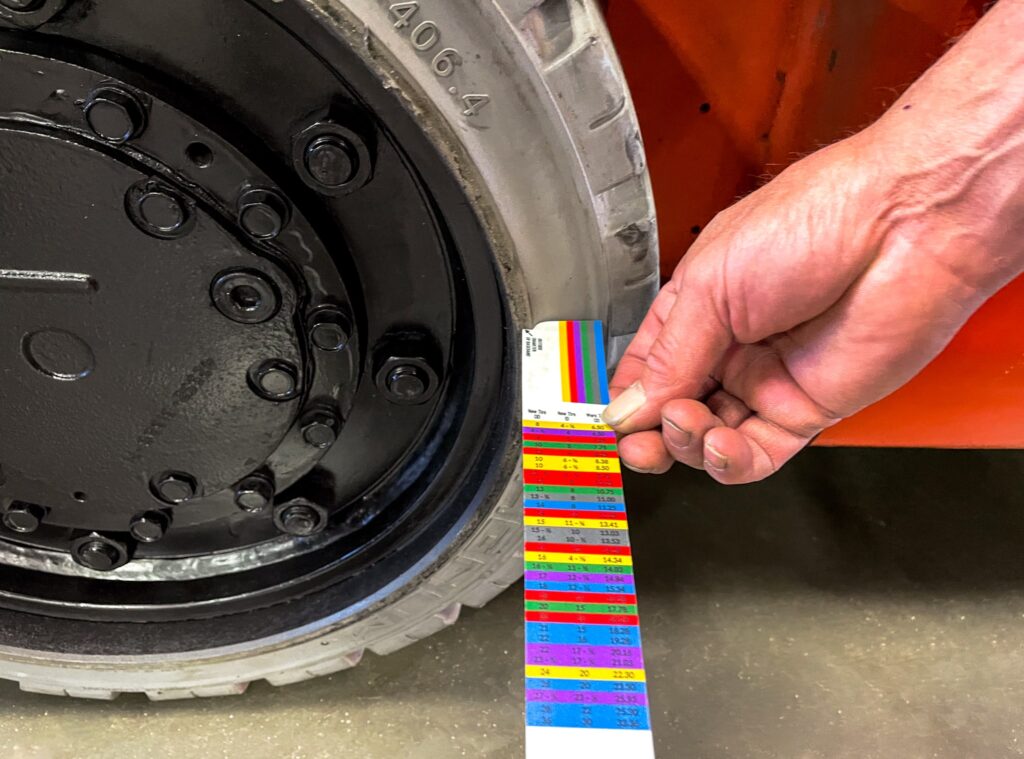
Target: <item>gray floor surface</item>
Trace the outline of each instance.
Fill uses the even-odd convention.
[[[1024,755],[1024,475],[1024,453],[814,450],[767,483],[727,490],[683,469],[663,478],[632,477],[627,482],[658,757],[898,758],[994,759]],[[518,586],[481,611],[468,610],[455,627],[387,658],[369,657],[356,669],[306,684],[277,689],[259,683],[241,698],[155,704],[130,696],[111,703],[82,702],[22,694],[11,683],[0,684],[0,757],[7,759],[174,757],[357,757],[367,759],[522,756],[521,598]]]

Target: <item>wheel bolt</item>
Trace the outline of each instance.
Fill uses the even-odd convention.
[[[274,518],[275,525],[284,533],[299,537],[310,536],[323,530],[327,522],[327,513],[325,509],[305,499],[297,499],[281,505],[275,509]]]
[[[253,364],[248,373],[249,384],[252,390],[263,399],[274,401],[286,401],[294,398],[299,394],[298,369],[288,361],[274,359]]]
[[[350,143],[339,136],[326,135],[313,139],[305,150],[304,159],[305,168],[317,183],[328,189],[336,189],[350,182],[355,176],[358,166],[358,157]]]
[[[277,289],[269,278],[261,272],[253,270],[242,270],[221,273],[213,281],[211,288],[211,299],[219,312],[236,323],[255,324],[267,321],[277,314],[280,306],[280,299]]]
[[[119,542],[93,532],[92,534],[78,539],[72,544],[71,551],[72,558],[79,564],[89,569],[97,571],[110,571],[124,565],[128,559],[128,551],[126,546]]]
[[[347,345],[350,339],[349,322],[342,314],[334,309],[323,309],[315,314],[312,320],[310,328],[310,338],[313,344],[317,349],[327,352],[335,352],[343,350]]]
[[[5,527],[12,531],[25,534],[34,532],[40,525],[45,514],[45,510],[36,505],[20,502],[13,502],[3,515],[2,522]]]
[[[148,511],[133,518],[129,527],[129,531],[133,538],[144,543],[153,543],[162,539],[170,525],[170,519],[162,512]]]
[[[308,418],[302,427],[303,437],[306,443],[318,449],[327,449],[335,443],[337,438],[339,425],[337,418],[326,412],[316,412]]]
[[[192,475],[181,472],[169,472],[156,477],[151,484],[154,495],[162,501],[173,505],[183,503],[194,498],[198,492],[198,482]]]
[[[101,139],[114,144],[123,144],[139,136],[145,128],[145,108],[134,94],[117,87],[103,87],[93,92],[85,106],[86,119],[91,130]]]
[[[378,387],[382,390],[387,399],[396,404],[413,405],[423,403],[432,397],[440,385],[438,375],[434,367],[438,362],[429,358],[435,353],[423,340],[417,342],[406,344],[401,352],[396,350],[380,363],[375,376]]]
[[[427,391],[428,380],[424,372],[418,367],[407,365],[395,367],[389,374],[387,378],[387,387],[390,393],[399,398],[406,401],[416,401]]]
[[[289,208],[287,202],[276,192],[263,189],[249,189],[242,194],[238,202],[238,219],[241,227],[248,235],[258,240],[270,240],[276,238],[281,232],[289,219]]]
[[[194,219],[190,205],[175,192],[159,182],[145,181],[132,186],[128,191],[126,198],[126,206],[129,216],[139,229],[149,235],[162,239],[173,239],[183,236],[189,232],[194,225]]]
[[[255,513],[262,511],[270,505],[273,500],[275,490],[273,482],[266,475],[256,474],[245,478],[236,486],[234,502],[244,512]]]

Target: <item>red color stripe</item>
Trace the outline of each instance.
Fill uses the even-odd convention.
[[[566,345],[563,349],[567,352],[570,387],[570,402],[579,402],[579,393],[578,380],[575,370],[575,358],[577,347],[572,323],[566,324]]]
[[[584,624],[595,624],[613,626],[639,626],[639,615],[592,614],[586,613],[525,611],[525,622]]]
[[[526,484],[537,485],[553,485],[587,487],[601,487],[622,488],[622,479],[619,473],[579,472],[567,472],[555,470],[544,470],[524,469],[524,480]]]
[[[584,519],[610,521],[609,520],[626,522],[627,518],[626,512],[606,511],[583,511],[566,509],[524,508],[524,516],[533,517],[569,519]],[[607,528],[611,529],[625,529],[623,528]]]
[[[527,455],[533,454],[538,455],[573,457],[617,458],[616,451],[592,450],[583,450],[547,448],[532,448],[524,447],[523,453]]]
[[[616,556],[631,556],[631,550],[629,546],[595,546],[568,544],[531,542],[525,542],[524,551],[555,553],[563,553]]]
[[[613,435],[606,435],[602,433],[599,435],[573,434],[566,429],[565,434],[549,434],[525,432],[523,434],[524,441],[592,444],[616,444],[616,437]]]
[[[637,596],[633,594],[601,593],[581,593],[568,591],[556,591],[524,590],[525,601],[564,602],[586,604],[594,603],[617,604],[627,604],[631,605],[637,603]]]

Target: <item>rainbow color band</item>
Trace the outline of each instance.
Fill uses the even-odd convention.
[[[544,323],[523,333],[523,416],[526,759],[652,759],[654,754],[631,549],[615,435],[599,417],[609,398],[601,322],[567,322]]]

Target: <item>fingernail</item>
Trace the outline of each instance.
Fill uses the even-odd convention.
[[[724,471],[728,465],[728,458],[722,454],[710,445],[706,443],[705,450],[704,463],[705,467],[719,471]]]
[[[652,474],[654,470],[648,469],[644,469],[632,466],[628,463],[620,459],[621,463],[628,469],[636,473],[643,474]]]
[[[692,440],[692,433],[683,429],[668,419],[663,418],[663,433],[672,445],[680,448],[689,446]]]
[[[607,406],[602,415],[603,420],[611,427],[616,427],[624,422],[645,404],[646,398],[643,388],[639,382],[635,382]]]

